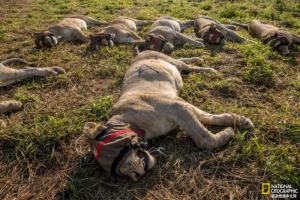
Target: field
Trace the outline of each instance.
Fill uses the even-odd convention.
[[[265,1],[261,0],[236,1],[200,0],[117,0],[111,1],[89,0],[0,0],[0,61],[16,56],[25,59],[40,67],[60,66],[66,70],[66,74],[54,77],[28,79],[18,84],[0,89],[0,101],[11,99],[20,100],[23,104],[23,109],[0,117],[8,124],[7,128],[0,128],[0,199],[173,199],[271,199],[269,195],[261,195],[261,183],[282,184],[291,184],[293,188],[300,188],[300,46],[294,45],[291,54],[283,56],[273,51],[270,47],[251,37],[248,32],[241,28],[236,31],[241,35],[258,43],[240,44],[228,41],[224,47],[206,45],[203,49],[189,46],[177,47],[171,56],[175,58],[192,57],[202,57],[205,63],[197,63],[198,66],[211,67],[218,70],[217,74],[182,73],[184,88],[180,97],[203,110],[212,113],[233,113],[246,116],[253,121],[255,128],[250,131],[237,129],[235,137],[226,146],[216,150],[199,150],[183,129],[177,128],[167,135],[149,141],[151,147],[165,147],[166,157],[156,153],[157,165],[137,182],[133,181],[126,177],[112,176],[103,170],[87,150],[87,145],[82,142],[83,151],[87,156],[86,162],[75,152],[75,140],[81,135],[84,124],[90,121],[104,123],[111,117],[111,107],[119,97],[122,80],[127,69],[134,57],[134,47],[130,45],[119,45],[112,48],[104,47],[92,53],[87,50],[87,46],[79,42],[63,43],[54,48],[41,50],[36,48],[34,42],[35,34],[45,30],[51,25],[71,15],[78,14],[88,15],[97,19],[110,21],[119,16],[126,16],[138,19],[154,20],[161,16],[171,16],[183,20],[194,19],[201,14],[210,16],[224,23],[233,21],[246,23],[254,19],[261,19],[300,36],[300,1],[284,0]],[[183,32],[191,38],[197,38],[191,26]],[[100,32],[101,27],[95,27],[85,31],[86,35]],[[147,25],[138,33],[141,37],[150,29]],[[225,127],[207,127],[215,133]],[[19,65],[10,65],[14,68],[24,68]]]

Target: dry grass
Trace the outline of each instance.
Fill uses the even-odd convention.
[[[225,23],[228,19],[245,22],[257,18],[262,19],[300,35],[300,26],[299,19],[300,3],[293,1],[284,2],[279,0],[273,2],[249,1],[245,2],[235,1],[201,1],[181,0],[155,1],[133,0],[106,2],[95,0],[50,0],[6,1],[0,0],[0,32],[1,46],[0,61],[12,57],[20,57],[32,62],[38,67],[60,66],[68,72],[58,77],[38,78],[26,80],[19,84],[0,89],[0,100],[15,99],[24,102],[22,110],[6,115],[0,115],[8,124],[7,129],[0,129],[0,199],[270,199],[270,195],[261,195],[261,183],[289,183],[295,188],[300,188],[300,158],[299,154],[300,142],[300,71],[299,66],[300,48],[294,45],[291,56],[281,56],[256,40],[259,44],[238,44],[230,42],[224,47],[207,46],[203,49],[193,49],[189,47],[176,48],[172,57],[202,57],[205,61],[204,66],[216,68],[220,72],[214,75],[194,74],[183,74],[184,86],[181,96],[187,101],[206,111],[213,113],[229,112],[247,116],[253,120],[256,128],[250,132],[239,129],[235,137],[224,147],[215,151],[199,150],[182,129],[178,128],[168,135],[151,140],[150,146],[157,147],[162,146],[166,149],[167,157],[156,154],[157,166],[137,182],[124,177],[112,176],[103,171],[90,153],[85,163],[75,152],[74,141],[81,134],[84,123],[90,121],[105,123],[111,114],[111,106],[118,98],[123,77],[127,67],[134,58],[133,47],[123,45],[112,48],[104,48],[91,54],[86,54],[86,46],[79,43],[64,43],[55,48],[44,50],[35,49],[32,33],[40,32],[59,20],[74,14],[86,14],[102,20],[111,20],[121,15],[142,19],[154,19],[167,15],[182,19],[193,19],[200,14],[207,14]],[[193,29],[189,28],[184,32],[191,37],[196,37]],[[101,30],[98,26],[85,32],[94,33]],[[223,128],[209,127],[211,131],[216,133]],[[249,34],[243,30],[238,33],[250,39]],[[138,34],[142,36],[150,27],[146,27]],[[11,66],[19,69],[24,66]]]

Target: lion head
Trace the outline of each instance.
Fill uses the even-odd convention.
[[[99,46],[106,46],[113,47],[114,45],[113,39],[115,36],[115,34],[105,33],[102,33],[98,34],[90,35],[91,40],[90,47],[93,48],[99,49]]]
[[[55,35],[48,31],[43,31],[45,32],[39,33],[36,37],[35,42],[38,48],[41,48],[46,47],[50,48],[58,44],[58,38],[55,37]]]
[[[262,42],[266,44],[266,43],[270,42],[270,47],[271,47],[275,50],[276,50],[280,53],[284,55],[288,54],[289,52],[289,47],[290,43],[286,36],[278,33],[277,31],[275,34],[262,39]]]
[[[166,54],[170,54],[173,50],[174,46],[163,37],[165,36],[160,35],[156,35],[149,33],[151,34],[147,34],[144,36],[145,42],[145,50],[151,50],[161,52]]]
[[[212,23],[210,26],[203,29],[198,32],[199,35],[206,43],[211,44],[215,44],[220,45],[222,46],[226,44],[226,40],[224,36],[221,32],[221,31],[217,29],[215,23]]]
[[[83,132],[87,140],[90,144],[93,150],[95,157],[100,164],[105,170],[114,174],[126,175],[136,181],[148,170],[154,166],[155,162],[155,158],[146,150],[147,144],[146,138],[145,131],[137,130],[133,130],[130,128],[130,124],[122,122],[116,121],[107,123],[106,125],[101,125],[91,122],[86,123]]]

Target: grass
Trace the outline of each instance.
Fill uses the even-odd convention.
[[[216,68],[220,73],[209,74],[183,73],[184,87],[181,97],[203,110],[213,113],[234,113],[248,117],[254,122],[255,127],[253,131],[238,130],[234,138],[224,147],[214,151],[200,150],[181,128],[177,128],[169,134],[149,141],[151,147],[165,147],[168,157],[163,157],[156,153],[157,166],[137,182],[124,177],[112,176],[102,170],[91,154],[87,153],[87,145],[83,144],[83,150],[88,158],[86,162],[76,154],[74,145],[75,139],[80,136],[85,122],[93,121],[104,124],[111,115],[111,107],[118,99],[123,78],[127,68],[134,57],[132,45],[116,46],[112,49],[104,47],[86,57],[86,46],[82,44],[62,43],[53,49],[37,50],[34,46],[34,39],[30,34],[40,32],[60,20],[74,14],[85,14],[101,20],[112,20],[121,15],[141,19],[154,20],[161,16],[170,16],[184,20],[194,19],[201,14],[210,16],[224,23],[231,21],[248,22],[253,19],[260,19],[300,35],[300,2],[279,0],[271,1],[252,0],[248,1],[169,0],[146,1],[142,0],[117,0],[113,2],[105,2],[98,0],[46,0],[6,1],[0,0],[1,7],[0,34],[0,61],[12,57],[20,57],[34,63],[39,67],[59,66],[65,69],[68,73],[57,77],[37,78],[25,80],[18,84],[0,89],[0,100],[16,99],[23,102],[23,110],[0,116],[9,126],[0,130],[0,199],[193,199],[270,199],[270,196],[261,194],[261,183],[290,184],[295,188],[300,188],[300,144],[300,68],[300,46],[294,46],[290,55],[282,56],[256,39],[257,44],[239,44],[228,41],[224,47],[207,46],[203,49],[194,49],[189,46],[174,49],[173,57],[200,57],[204,59],[203,66]],[[98,26],[85,31],[86,35],[101,31]],[[183,32],[190,37],[196,38],[192,27]],[[247,38],[253,39],[245,30],[238,29],[238,33]],[[224,127],[208,127],[214,134]],[[146,27],[137,34],[143,36],[150,27]],[[11,66],[18,69],[24,66]]]

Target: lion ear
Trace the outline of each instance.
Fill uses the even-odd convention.
[[[87,122],[84,127],[83,132],[85,136],[91,139],[94,139],[100,132],[106,128],[105,126],[98,124],[97,124],[93,122]]]
[[[216,27],[215,23],[212,23],[210,26],[210,30],[213,31],[217,28]]]
[[[151,34],[146,34],[144,37],[145,40],[149,42],[150,42],[153,37],[153,35]]]

